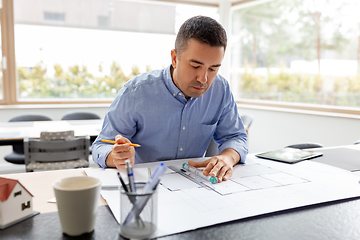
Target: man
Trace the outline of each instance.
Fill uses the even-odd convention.
[[[125,164],[125,160],[130,159],[132,164],[137,163],[189,158],[203,157],[206,150],[212,138],[219,144],[219,155],[202,162],[189,161],[189,164],[195,167],[205,167],[203,175],[217,176],[219,182],[227,180],[232,174],[233,166],[240,161],[244,163],[247,152],[247,136],[243,125],[237,111],[237,107],[230,90],[228,83],[224,78],[217,74],[224,56],[227,42],[226,32],[220,24],[211,18],[202,16],[197,16],[187,20],[180,28],[175,43],[175,48],[171,52],[172,65],[166,68],[139,75],[128,81],[118,93],[105,116],[102,130],[93,145],[93,159],[102,167],[115,167],[122,170]],[[117,143],[112,146],[101,142],[102,139],[110,140],[115,137]],[[141,147],[135,148],[125,143],[139,143]]]

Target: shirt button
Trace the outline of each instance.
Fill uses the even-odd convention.
[[[182,93],[179,93],[180,96],[182,96]]]
[[[174,92],[173,96],[175,97],[176,95]]]
[[[184,125],[182,129],[185,130],[185,126]]]
[[[180,151],[183,151],[183,148],[181,146]]]

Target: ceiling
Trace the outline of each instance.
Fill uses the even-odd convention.
[[[160,2],[179,3],[192,4],[210,6],[218,6],[222,3],[227,3],[225,2],[231,3],[232,6],[234,6],[249,3],[257,1],[260,1],[258,0],[147,0],[143,2],[149,1],[154,2]]]

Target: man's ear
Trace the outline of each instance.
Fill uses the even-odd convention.
[[[177,59],[177,53],[175,49],[172,49],[171,52],[171,58],[172,66],[175,70],[176,67]]]

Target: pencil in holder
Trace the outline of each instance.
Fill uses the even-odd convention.
[[[156,231],[157,227],[157,211],[158,199],[156,190],[145,193],[142,193],[142,190],[146,183],[138,182],[140,183],[135,183],[137,191],[136,193],[132,192],[127,192],[121,186],[120,191],[120,233],[123,237],[128,238],[136,238],[140,239],[149,237]]]

